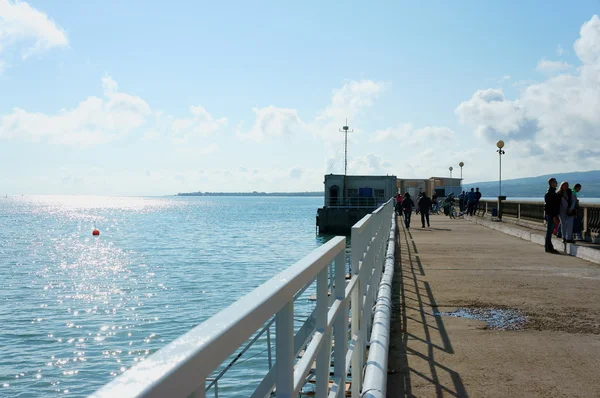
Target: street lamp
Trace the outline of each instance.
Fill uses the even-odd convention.
[[[502,181],[501,177],[502,157],[505,153],[503,149],[504,145],[504,141],[500,140],[499,140],[496,145],[498,149],[497,151],[499,154],[499,183],[498,204],[498,220],[502,220],[502,200],[504,199],[501,194],[501,181]]]
[[[505,153],[503,149],[504,145],[505,145],[504,141],[500,140],[499,140],[496,145],[498,149],[497,151],[499,154],[499,191],[498,195],[500,198],[501,194],[501,181],[502,181],[501,177],[502,157]]]
[[[453,167],[449,167],[450,174],[450,178],[452,178],[452,175]]]
[[[461,161],[459,164],[460,169],[461,173],[461,181],[463,177],[462,171],[464,164],[465,163]]]

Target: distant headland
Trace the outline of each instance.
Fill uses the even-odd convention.
[[[251,192],[202,192],[198,192],[182,193],[178,193],[177,196],[240,196],[261,197],[265,196],[276,197],[323,197],[323,192],[267,192],[259,192],[255,191]]]

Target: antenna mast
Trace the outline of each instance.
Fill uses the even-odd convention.
[[[347,164],[347,156],[348,132],[352,132],[355,130],[350,130],[348,126],[347,119],[346,117],[346,122],[344,126],[338,131],[343,132],[344,132],[345,138],[345,149],[344,170],[344,176],[343,191],[343,195],[344,201],[347,197],[346,192],[346,186]]]

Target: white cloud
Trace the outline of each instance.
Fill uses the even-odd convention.
[[[509,75],[504,75],[499,79],[497,83],[500,85],[502,85],[506,82],[510,81],[512,77]]]
[[[176,152],[181,154],[198,156],[207,155],[218,151],[218,146],[213,143],[205,147],[182,147],[176,148]]]
[[[139,97],[124,93],[118,91],[117,83],[110,76],[102,77],[102,84],[104,91],[104,98],[89,97],[72,109],[62,109],[55,114],[48,114],[37,112],[31,112],[15,107],[11,113],[0,117],[0,138],[9,139],[22,139],[37,142],[46,140],[55,143],[78,145],[92,145],[108,142],[119,138],[144,124],[150,113],[150,108],[146,102]]]
[[[353,119],[361,110],[372,106],[375,100],[384,90],[386,85],[380,82],[375,82],[371,80],[361,80],[359,81],[347,81],[342,88],[333,91],[331,103],[323,110],[318,114],[316,119],[319,121],[334,121],[339,124],[347,118]]]
[[[347,118],[350,127],[354,129],[354,134],[349,136],[350,141],[354,137],[361,134],[362,130],[353,126],[360,126],[360,118],[365,110],[373,106],[376,100],[386,89],[388,85],[382,82],[377,82],[372,80],[346,81],[341,88],[333,90],[331,101],[324,109],[319,112],[309,126],[309,130],[319,139],[327,145],[336,145],[344,140],[344,134],[338,133],[339,128],[344,124]]]
[[[556,48],[556,54],[559,56],[561,56],[565,54],[565,51],[561,44],[558,44]]]
[[[563,163],[564,167],[588,161],[600,166],[600,55],[600,18],[595,15],[582,25],[580,35],[574,44],[574,50],[582,64],[573,74],[565,73],[554,75],[541,82],[532,84],[524,88],[518,99],[507,100],[501,90],[490,89],[477,91],[470,100],[463,102],[457,107],[456,112],[461,122],[474,127],[476,132],[492,141],[503,138],[507,143],[507,147],[511,147],[511,142],[516,144],[512,146],[518,152],[532,157],[535,162],[545,161],[554,164],[558,161]]]
[[[397,167],[394,166],[392,162],[384,159],[379,155],[372,153],[368,153],[368,154],[351,159],[348,166],[348,174],[359,175],[382,175],[387,174],[392,175],[396,172],[398,172]]]
[[[172,131],[175,138],[180,142],[187,142],[189,138],[196,137],[205,137],[228,125],[228,119],[224,117],[216,119],[202,106],[198,105],[199,106],[190,106],[190,112],[193,116],[189,118],[182,118],[173,120],[172,125]]]
[[[160,133],[158,131],[152,130],[148,130],[150,131],[146,131],[143,136],[143,139],[147,141],[152,141],[156,140],[160,137]]]
[[[542,59],[537,63],[536,71],[550,74],[564,71],[568,70],[573,66],[564,61],[553,61]]]
[[[446,145],[454,143],[456,139],[456,133],[447,127],[428,126],[416,129],[410,124],[404,124],[394,128],[389,128],[376,131],[373,141],[380,142],[391,140],[398,140],[407,145]]]
[[[142,98],[120,91],[117,83],[111,76],[104,76],[101,80],[103,92],[103,98],[93,96],[89,97],[71,109],[63,109],[53,114],[27,111],[16,107],[11,113],[0,116],[0,139],[18,139],[35,142],[49,142],[59,144],[86,146],[102,144],[119,139],[132,132],[139,132],[143,140],[148,141],[158,140],[164,133],[172,133],[176,143],[186,143],[186,148],[179,148],[181,153],[199,155],[205,155],[217,151],[217,146],[198,139],[210,134],[226,126],[228,122],[226,118],[213,118],[201,105],[190,107],[191,117],[178,119],[158,111],[153,112],[148,104]]]
[[[479,90],[473,95],[471,99],[462,103],[457,107],[456,112],[461,123],[475,127],[475,131],[479,136],[487,138],[491,140],[503,138],[511,138],[519,140],[530,139],[538,131],[537,120],[529,116],[526,108],[518,101],[512,101],[506,100],[502,91],[497,89],[489,89],[485,90]]]
[[[580,36],[574,44],[574,48],[575,52],[584,65],[592,66],[593,65],[597,66],[600,65],[600,19],[596,14],[590,20],[583,24],[580,30]]]
[[[345,82],[341,88],[333,90],[330,104],[323,108],[310,122],[304,122],[300,117],[296,109],[290,108],[280,108],[272,105],[262,108],[253,108],[256,118],[250,131],[244,131],[243,122],[238,126],[236,136],[241,139],[251,139],[257,141],[261,141],[271,137],[288,136],[295,133],[311,133],[326,143],[338,142],[343,139],[343,134],[331,134],[337,132],[347,118],[351,121],[365,109],[372,106],[377,97],[387,88],[384,83],[367,80],[356,81],[352,80]]]
[[[17,0],[13,1],[7,0],[0,0],[0,53],[10,47],[14,46],[18,46],[23,59],[28,57],[51,49],[57,47],[66,47],[69,43],[67,36],[63,29],[50,19],[46,14],[31,7],[28,3]]]
[[[238,128],[237,136],[242,139],[251,139],[257,141],[261,141],[268,137],[274,137],[291,135],[293,132],[298,131],[304,128],[304,124],[295,109],[279,108],[272,105],[263,108],[254,108],[253,111],[256,115],[256,119],[250,131],[246,133],[242,131],[242,127]]]
[[[300,167],[295,167],[289,170],[289,178],[298,180],[299,179],[301,178],[303,173],[304,173],[304,169]]]

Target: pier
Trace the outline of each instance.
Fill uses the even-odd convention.
[[[542,245],[466,220],[434,216],[430,228],[421,229],[419,223],[413,221],[414,228],[400,230],[393,287],[393,313],[388,372],[388,397],[402,397],[561,396],[596,396],[600,388],[597,371],[600,366],[600,265],[566,255],[546,254]],[[495,314],[488,322],[473,318],[486,318]]]
[[[97,397],[218,397],[229,370],[264,353],[265,370],[254,387],[253,397],[366,397],[370,398],[424,396],[591,396],[600,390],[597,370],[600,366],[600,259],[597,241],[600,206],[583,206],[585,243],[562,245],[562,256],[543,253],[543,206],[538,202],[503,203],[503,212],[492,211],[495,202],[481,202],[476,217],[451,219],[441,215],[431,216],[431,228],[421,228],[416,218],[410,231],[404,228],[402,221],[393,214],[393,200],[389,200],[351,227],[350,256],[346,254],[346,237],[335,237],[241,299],[119,376],[93,395]],[[295,311],[305,302],[315,303],[309,315],[303,318]]]

